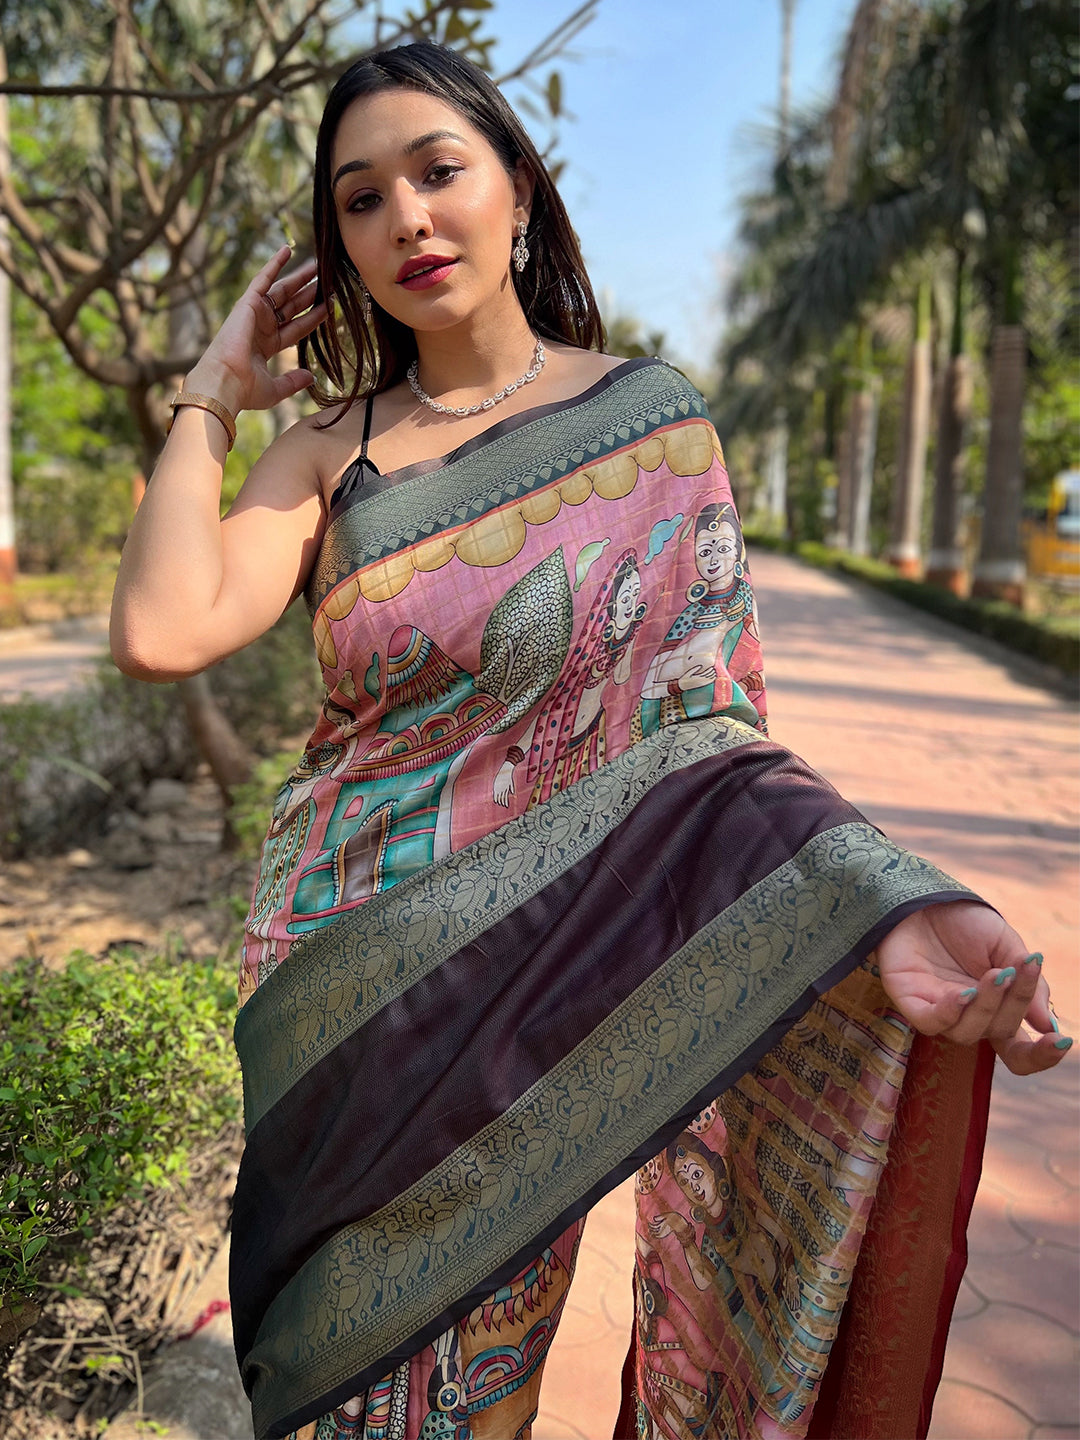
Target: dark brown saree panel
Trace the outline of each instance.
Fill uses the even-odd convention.
[[[240,1013],[236,1037],[244,1067],[249,1139],[238,1187],[232,1286],[237,1351],[260,1435],[280,1436],[356,1393],[433,1338],[673,1137],[708,1100],[738,1079],[816,999],[865,958],[879,937],[912,909],[967,893],[933,867],[893,847],[803,763],[738,722],[712,719],[663,731],[493,834],[405,881],[300,944]]]
[[[764,742],[706,759],[667,776],[581,860],[397,997],[305,1074],[249,1134],[236,1216],[239,1232],[259,1237],[246,1268],[237,1267],[238,1286],[258,1318],[276,1292],[328,1235],[357,1218],[356,1175],[365,1176],[364,1204],[376,1211],[511,1107],[625,1001],[663,963],[712,919],[824,829],[863,817],[818,783],[804,764],[779,746]],[[715,815],[723,812],[742,841],[725,865],[714,854]],[[389,1105],[380,1078],[397,1073],[403,1048],[412,1056]],[[332,1127],[310,1123],[315,1116],[336,1116]]]

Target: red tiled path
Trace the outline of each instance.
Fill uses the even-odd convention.
[[[766,651],[773,737],[804,756],[889,835],[965,881],[1006,914],[1033,947],[1041,949],[1064,1033],[1080,1036],[1080,916],[1078,912],[1078,718],[1076,705],[1023,680],[1003,653],[894,601],[767,553],[752,558]],[[1072,1053],[1052,1075],[1018,1080],[999,1067],[986,1158],[970,1239],[971,1258],[954,1319],[930,1440],[1080,1440],[1080,1263],[1078,1140],[1080,1133],[1080,1065]],[[534,1440],[609,1440],[617,1407],[618,1381],[631,1321],[632,1181],[595,1208],[586,1227],[575,1284],[549,1361]]]

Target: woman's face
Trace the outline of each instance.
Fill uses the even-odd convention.
[[[641,581],[639,572],[632,568],[626,575],[619,587],[613,602],[612,617],[618,631],[625,631],[634,619],[641,592]]]
[[[493,302],[517,305],[509,270],[515,223],[527,219],[532,186],[522,166],[516,178],[509,175],[489,143],[457,110],[437,99],[412,90],[395,88],[356,100],[343,114],[332,145],[331,172],[335,209],[344,247],[372,296],[386,311],[414,329],[438,331],[457,325]]]
[[[733,582],[735,566],[739,558],[739,541],[734,527],[729,521],[722,521],[715,530],[709,529],[702,530],[695,538],[695,562],[699,574],[714,589],[726,589]]]

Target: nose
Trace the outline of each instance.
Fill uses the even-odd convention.
[[[433,232],[431,219],[422,197],[414,187],[403,179],[393,188],[388,205],[391,242],[399,248],[431,236]]]

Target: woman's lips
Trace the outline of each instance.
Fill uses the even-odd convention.
[[[432,269],[415,271],[404,279],[398,282],[402,287],[412,290],[419,290],[428,288],[439,283],[447,277],[456,263],[454,260],[437,263]]]

